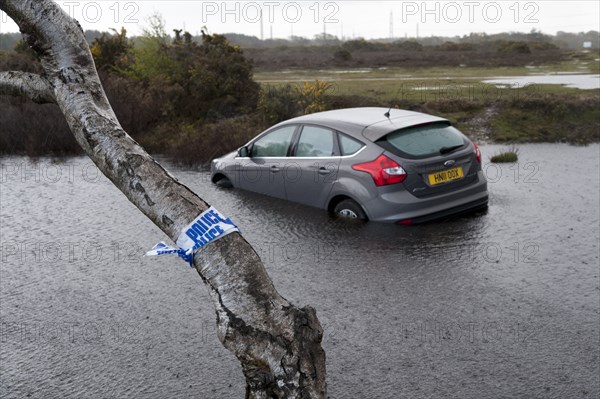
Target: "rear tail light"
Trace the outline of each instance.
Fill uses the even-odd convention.
[[[473,143],[475,155],[476,155],[476,160],[477,158],[478,163],[481,163],[481,152],[478,147],[475,143]]]
[[[355,170],[365,172],[371,174],[376,186],[382,186],[401,183],[406,179],[407,175],[406,171],[397,163],[383,154],[375,160],[370,162],[358,164],[351,166]]]

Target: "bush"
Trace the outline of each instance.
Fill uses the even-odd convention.
[[[82,153],[81,149],[75,140],[58,106],[51,104],[38,105],[24,98],[8,96],[0,96],[0,154],[23,154],[31,156],[40,156],[48,154],[62,155],[77,154]],[[0,52],[0,71],[15,70],[36,73],[42,73],[41,63],[28,51],[21,41],[22,51],[9,53]]]
[[[163,98],[164,94],[156,91],[144,88],[143,84],[113,72],[104,71],[100,71],[99,75],[110,103],[119,121],[125,130],[133,137],[138,140],[156,126],[163,119],[162,110],[164,106]]]
[[[323,111],[327,109],[326,98],[333,85],[327,82],[317,80],[311,83],[307,82],[297,85],[269,86],[261,90],[260,98],[258,108],[259,113],[263,116],[264,121],[270,124],[275,124],[288,119],[305,114]]]
[[[203,32],[201,45],[194,43],[188,33],[183,41],[178,34],[174,43],[168,44],[159,26],[153,34],[147,34],[142,41],[142,45],[134,50],[134,61],[126,71],[127,76],[143,83],[147,89],[156,93],[162,93],[163,103],[162,113],[169,118],[182,118],[190,120],[203,119],[212,121],[254,112],[258,103],[259,86],[252,78],[253,63],[246,59],[238,46],[231,46],[223,35],[210,35]]]
[[[385,44],[371,41],[368,41],[363,38],[352,40],[346,42],[342,45],[343,49],[350,51],[376,51],[385,50]]]
[[[98,71],[106,69],[114,69],[125,68],[130,61],[129,56],[133,48],[132,44],[126,36],[127,32],[123,27],[119,33],[113,29],[112,30],[114,34],[102,33],[101,36],[93,40],[90,49],[94,59]]]
[[[340,62],[344,62],[349,61],[353,58],[351,52],[345,49],[338,49],[334,54],[334,60]]]
[[[391,104],[385,103],[380,100],[370,96],[352,95],[326,95],[325,98],[325,106],[327,110],[340,109],[345,108],[368,107],[387,107]]]
[[[9,154],[23,154],[36,157],[49,154],[60,155],[67,155],[80,154],[82,151],[71,132],[58,106],[51,104],[40,105],[23,98],[0,96],[0,127],[0,153]]]
[[[0,52],[0,71],[6,71],[15,70],[34,73],[40,74],[44,71],[39,61],[35,58],[23,53],[11,52]]]
[[[467,111],[477,111],[485,107],[484,102],[465,98],[459,98],[455,99],[449,98],[443,98],[435,101],[426,102],[424,105],[425,112],[434,114],[439,113],[451,113]]]
[[[255,114],[243,116],[206,124],[184,124],[174,127],[164,126],[162,135],[169,138],[169,143],[166,155],[170,156],[177,163],[188,165],[201,165],[209,163],[214,158],[236,150],[268,127],[259,115]]]
[[[473,51],[475,48],[473,44],[469,43],[456,43],[448,41],[437,47],[439,50],[446,51]]]
[[[540,51],[557,50],[560,48],[553,43],[547,42],[536,41],[531,43],[530,44],[531,49]]]
[[[292,85],[288,84],[283,86],[266,86],[261,89],[258,110],[263,117],[266,123],[272,125],[291,118],[302,115],[303,111],[301,104],[301,98],[297,90]]]
[[[407,51],[422,51],[424,46],[416,41],[411,41],[413,40],[409,41],[397,41],[393,43],[393,47],[400,50]]]
[[[332,88],[333,84],[323,81],[316,80],[314,83],[304,82],[302,86],[298,85],[296,89],[300,99],[300,104],[303,110],[304,114],[307,114],[324,111],[326,108],[325,101],[325,97]]]
[[[505,42],[500,45],[498,49],[499,52],[508,53],[526,54],[530,54],[531,51],[527,43],[514,41],[508,41],[510,42]]]

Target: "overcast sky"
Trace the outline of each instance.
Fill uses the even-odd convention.
[[[196,35],[204,25],[212,33],[236,32],[263,38],[287,38],[292,35],[310,38],[322,32],[346,38],[363,37],[367,38],[412,37],[462,35],[474,32],[494,33],[511,31],[528,32],[534,29],[554,35],[557,31],[579,32],[600,29],[600,0],[574,1],[518,1],[514,0],[476,1],[283,1],[205,1],[194,0],[180,1],[157,0],[131,1],[98,0],[94,1],[57,1],[60,5],[80,22],[84,29],[93,29],[103,31],[113,28],[125,27],[131,36],[141,33],[150,15],[158,12],[165,20],[168,33],[175,28],[184,29]],[[0,33],[19,31],[16,26],[3,12],[0,16]]]

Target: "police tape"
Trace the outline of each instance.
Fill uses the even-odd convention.
[[[172,247],[162,242],[153,247],[151,251],[147,252],[145,256],[155,256],[169,254],[176,254],[183,259],[193,267],[193,257],[196,252],[209,244],[234,232],[239,232],[237,226],[232,222],[230,218],[226,218],[218,211],[213,206],[200,215],[192,222],[182,230],[182,232],[176,241],[177,247]]]

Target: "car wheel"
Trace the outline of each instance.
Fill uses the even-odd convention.
[[[367,220],[367,217],[360,205],[353,200],[349,199],[346,199],[337,204],[334,209],[334,213],[338,216],[349,219]]]
[[[233,188],[233,185],[230,180],[226,177],[222,177],[222,178],[215,182],[215,183],[218,187],[225,188]]]

